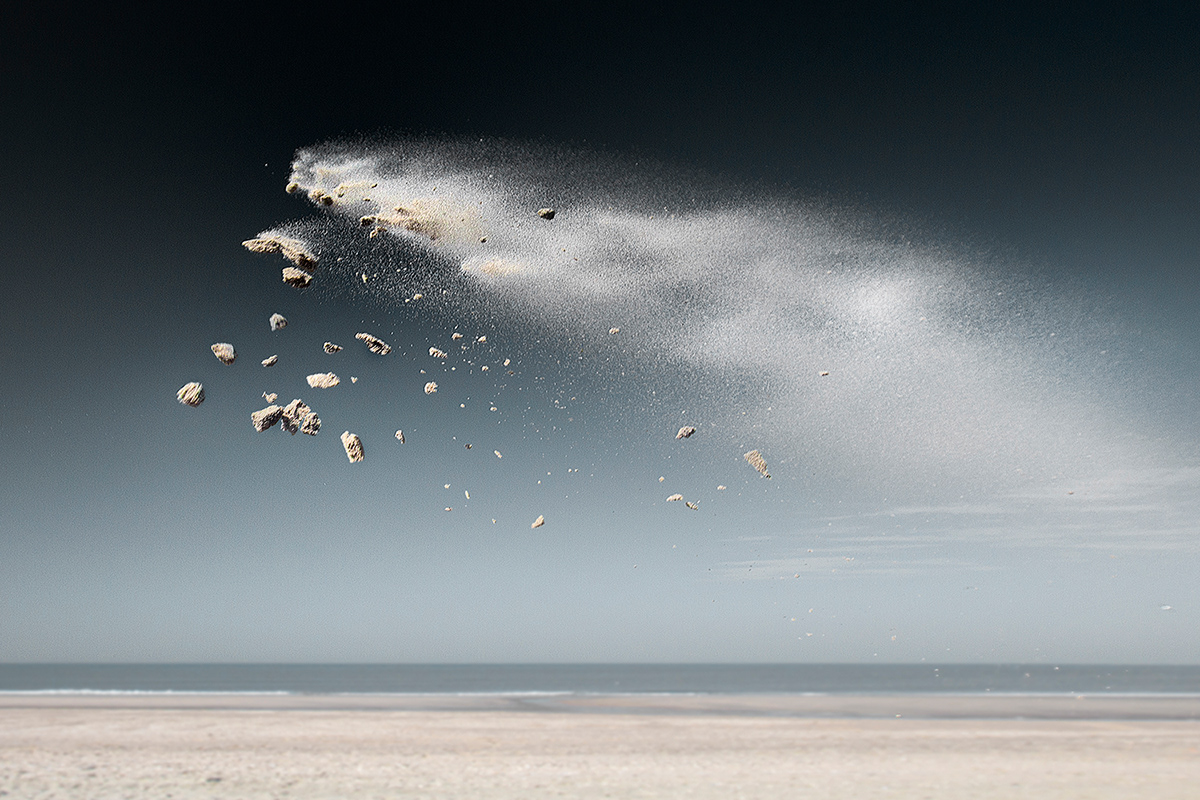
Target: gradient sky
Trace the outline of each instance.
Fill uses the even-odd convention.
[[[286,18],[173,11],[140,16],[22,11],[6,20],[0,53],[3,295],[0,299],[0,661],[1011,661],[1200,663],[1200,333],[1200,74],[1197,16],[1134,11],[1116,18],[1043,11],[912,13],[871,8],[731,17],[728,9],[649,10],[581,4],[570,10],[407,12],[393,17],[313,6]],[[246,253],[240,242],[288,220],[321,218],[319,211],[283,190],[296,149],[355,137],[478,137],[567,149],[632,199],[700,184],[715,208],[805,207],[881,260],[877,283],[847,281],[837,298],[871,287],[923,287],[937,264],[956,293],[946,307],[969,313],[953,370],[904,384],[924,341],[884,334],[878,350],[894,366],[825,399],[768,379],[747,404],[775,477],[762,481],[739,457],[756,442],[727,406],[729,370],[654,363],[654,340],[609,346],[563,322],[498,302],[466,320],[461,307],[397,305],[337,271],[304,294],[279,283],[279,259]],[[513,374],[434,375],[449,388],[426,398],[427,346],[444,345],[453,326],[489,337],[488,359],[513,358]],[[263,390],[307,400],[326,424],[317,438],[251,430]],[[303,385],[304,374],[329,369],[361,381],[322,392]],[[336,438],[346,428],[364,437],[367,461],[349,465]],[[672,438],[690,408],[714,428],[683,444]],[[397,351],[381,360],[352,340],[361,329],[382,335]],[[787,374],[794,352],[764,348],[759,374]],[[196,410],[176,403],[175,389],[202,380],[208,399]],[[233,341],[240,359],[224,368],[207,347]],[[700,500],[699,513],[663,501],[675,490]],[[854,377],[853,347],[829,378]],[[326,339],[347,347],[334,357],[320,351]],[[281,364],[268,372],[256,362],[275,352]],[[271,333],[273,311],[292,323]]]

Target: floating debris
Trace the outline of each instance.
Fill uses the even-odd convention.
[[[283,410],[281,428],[289,433],[294,435],[309,418],[315,416],[311,408],[301,400],[297,398],[290,402]],[[319,428],[320,422],[317,418],[315,429],[309,435],[314,435]]]
[[[458,332],[454,332],[451,336],[452,340],[459,340],[463,338],[463,334],[462,334]]]
[[[472,449],[472,444],[468,443],[466,444],[465,445],[465,449],[469,450]]]
[[[618,327],[611,327],[609,330],[609,334],[612,335],[618,334],[620,332],[620,328]]]
[[[269,321],[270,329],[273,331],[279,330],[285,328],[288,324],[287,319],[282,315],[278,313],[274,313],[270,316]]]
[[[307,435],[314,436],[318,434],[321,426],[321,420],[316,414],[311,412],[303,418],[300,428],[300,432]]]
[[[436,358],[443,359],[447,359],[447,353],[435,347],[429,347],[429,355]]]
[[[214,343],[211,347],[212,352],[223,364],[230,365],[234,363],[236,359],[236,353],[232,344],[226,343]]]
[[[343,347],[328,341],[326,341],[323,345],[324,353],[331,354],[335,354],[343,349]]]
[[[665,481],[665,477],[664,476],[660,476],[657,481],[661,483]]]
[[[280,421],[284,409],[277,405],[272,404],[266,408],[252,413],[251,418],[252,424],[255,430],[259,432],[263,432],[273,426]]]
[[[482,367],[481,365],[481,371],[489,371],[489,367],[487,365],[483,365]]]
[[[487,337],[486,335],[482,335],[478,337],[474,340],[478,343],[486,343],[487,341]]]
[[[531,529],[535,529],[540,527],[545,524],[545,520],[543,515],[539,515],[535,521],[531,525]]]
[[[469,500],[470,499],[470,495],[468,490],[464,490],[464,493],[465,499]]]
[[[355,434],[345,431],[340,438],[348,458],[351,463],[360,462],[364,460],[364,452],[362,443],[360,438]]]
[[[309,386],[313,388],[331,388],[337,386],[341,381],[335,373],[329,373],[317,373],[306,376],[306,380]]]
[[[683,495],[678,493],[670,495],[666,498],[666,502],[675,502],[683,500]]]
[[[551,208],[542,208],[537,211],[537,215],[543,219],[552,220],[556,213],[555,209]]]
[[[764,477],[769,478],[771,477],[767,469],[767,465],[758,450],[753,450],[744,454],[744,459]]]
[[[284,283],[297,288],[305,288],[311,284],[313,277],[311,274],[299,269],[292,267],[285,267],[282,271],[282,279]]]
[[[412,300],[419,300],[423,299],[423,294],[419,293],[415,293],[412,298]]]
[[[512,359],[506,358],[503,363],[503,367],[504,365],[506,367],[510,365]]]
[[[498,459],[502,459],[503,457],[500,451],[496,450],[493,450],[494,454]]]
[[[391,352],[391,347],[384,341],[370,334],[363,332],[355,333],[355,338],[363,342],[371,352],[381,356],[386,355]]]
[[[427,382],[424,387],[424,392],[428,395],[438,392],[438,386],[436,382]]]
[[[350,380],[352,384],[356,384],[358,380],[359,379],[355,376],[351,376]]]
[[[277,393],[273,393],[263,392],[262,397],[269,403],[274,403],[278,397]]]
[[[298,182],[292,181],[287,184],[285,188],[285,192],[289,194],[293,194],[299,191],[301,187]]]
[[[719,491],[723,491],[727,489],[728,488],[724,485],[719,485],[715,488]]]
[[[198,382],[190,382],[181,387],[177,392],[177,398],[180,403],[193,407],[200,405],[204,400],[204,392],[202,384]]]
[[[308,194],[310,200],[316,203],[327,206],[332,206],[335,200],[333,196],[326,193],[323,189],[314,187]]]
[[[690,501],[685,502],[685,506],[692,510],[698,510],[698,504],[694,503]]]
[[[830,375],[830,371],[821,371],[820,373],[819,371],[819,376],[825,377]]]
[[[278,359],[278,355],[272,355],[267,358],[262,360],[260,364],[264,367],[269,367],[273,366],[277,363]]]
[[[692,426],[684,426],[679,429],[675,438],[677,440],[685,439],[689,438],[696,433],[696,428]]]
[[[400,444],[405,444],[405,438],[402,430],[396,430],[395,437]]]
[[[243,246],[252,252],[268,254],[273,253],[280,253],[296,267],[308,273],[314,270],[318,262],[318,257],[308,249],[305,243],[298,239],[271,234],[263,234],[256,238],[243,241]]]

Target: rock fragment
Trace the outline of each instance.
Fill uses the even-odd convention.
[[[306,380],[310,387],[315,388],[331,388],[337,386],[341,381],[335,373],[329,373],[317,373],[306,376]]]
[[[396,430],[395,437],[400,444],[405,444],[405,438],[402,430]]]
[[[480,335],[475,341],[478,343],[486,343],[487,341],[487,336],[485,335]]]
[[[335,354],[343,349],[343,347],[328,341],[325,341],[323,345],[324,352],[328,354]]]
[[[692,510],[698,510],[698,504],[694,503],[690,501],[685,502],[685,506]]]
[[[272,331],[276,331],[286,327],[288,323],[287,319],[282,315],[278,313],[273,313],[269,319],[270,328]]]
[[[548,208],[542,208],[537,211],[537,215],[541,218],[549,220],[553,219],[556,213],[555,209],[546,207]]]
[[[277,353],[276,355],[272,355],[265,359],[263,359],[261,363],[263,367],[269,367],[274,366],[277,362],[278,358]]]
[[[620,328],[618,327],[611,327],[608,334],[613,335],[617,334],[620,332]]]
[[[263,392],[262,397],[269,403],[274,403],[278,397],[277,393],[273,393]]]
[[[226,343],[214,343],[211,347],[212,352],[223,364],[230,365],[234,363],[236,359],[236,353],[232,344]]]
[[[454,332],[451,336],[452,340],[459,340],[463,338],[463,334],[462,334],[458,332]]]
[[[391,347],[384,341],[370,334],[363,332],[355,333],[355,338],[363,342],[371,352],[381,356],[390,353]]]
[[[683,500],[683,495],[678,493],[670,495],[666,498],[666,502],[675,502]]]
[[[724,485],[719,485],[715,488],[719,491],[723,491],[727,489],[728,488]]]
[[[177,392],[177,398],[180,403],[193,407],[199,406],[204,401],[204,392],[202,384],[198,382],[190,382],[181,387]]]
[[[531,529],[535,529],[540,527],[545,524],[545,520],[543,515],[539,515],[535,521],[531,525]]]
[[[424,387],[424,392],[428,395],[438,392],[438,386],[436,382],[427,382]]]
[[[265,408],[251,414],[251,419],[254,429],[259,432],[263,432],[273,426],[280,421],[284,409],[277,405],[272,404]]]
[[[827,371],[820,371],[818,376],[824,377],[829,376],[831,372]]]
[[[348,458],[351,463],[360,462],[364,460],[364,452],[361,440],[357,435],[345,430],[340,438]]]
[[[494,454],[498,459],[502,459],[503,457],[500,451],[496,450],[493,450]]]
[[[316,435],[319,431],[321,423],[319,418],[311,408],[301,400],[296,398],[284,408],[281,420],[281,428],[293,435],[298,431],[311,435]]]
[[[304,271],[293,267],[285,267],[282,271],[282,278],[284,283],[297,288],[304,288],[311,284],[313,277],[310,273]]]
[[[768,471],[766,463],[762,457],[758,450],[751,450],[743,455],[746,461],[764,477],[769,478],[771,477]]]
[[[429,355],[436,358],[443,359],[447,359],[447,353],[441,350],[436,347],[429,347]]]
[[[685,439],[689,438],[696,433],[696,428],[692,426],[684,426],[679,429],[675,438],[677,440]]]
[[[280,253],[296,267],[310,274],[317,266],[318,258],[301,240],[274,234],[263,234],[258,237],[244,241],[242,245],[252,252],[268,254],[273,253]]]

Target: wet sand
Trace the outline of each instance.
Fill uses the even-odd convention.
[[[468,798],[618,797],[749,798],[1194,798],[1200,782],[1200,697],[864,696],[526,696],[0,695],[0,791],[13,798],[328,798],[357,797]]]

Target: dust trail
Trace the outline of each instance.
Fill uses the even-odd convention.
[[[1131,390],[1119,377],[1122,359],[1119,323],[1098,315],[1064,285],[1033,280],[1024,271],[979,259],[945,244],[914,245],[900,232],[846,208],[742,193],[662,168],[590,153],[500,142],[421,140],[378,144],[329,144],[298,151],[288,190],[308,198],[328,215],[289,224],[273,232],[303,240],[317,250],[342,253],[336,267],[324,258],[317,282],[355,286],[394,306],[422,291],[458,312],[483,309],[517,327],[558,332],[592,348],[616,348],[654,377],[665,428],[700,418],[702,434],[745,450],[762,449],[779,473],[803,473],[895,491],[1014,491],[1052,479],[1087,480],[1113,470],[1145,467],[1162,455],[1144,442],[1129,411]],[[383,242],[423,254],[419,264],[389,262],[379,249]]]

